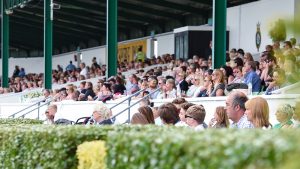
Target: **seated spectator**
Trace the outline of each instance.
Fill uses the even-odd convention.
[[[254,61],[252,54],[248,52],[246,52],[243,58],[244,63],[248,62],[249,61]]]
[[[186,123],[186,119],[185,117],[187,109],[192,106],[196,104],[186,102],[182,104],[180,109],[180,113],[179,114],[180,120],[179,122],[174,125],[176,126],[188,126]]]
[[[219,69],[223,72],[224,78],[224,83],[227,84],[231,83],[232,82],[234,78],[233,69],[229,66],[225,66],[227,65],[223,66]]]
[[[110,119],[112,114],[110,109],[104,104],[102,103],[100,103],[96,105],[95,104],[93,112],[92,117],[90,120],[90,122],[94,125],[109,125],[113,124],[113,121]]]
[[[179,112],[181,108],[182,104],[183,104],[187,102],[184,98],[177,98],[173,100],[172,103],[174,105],[175,105],[178,111]]]
[[[160,125],[158,126],[162,125],[162,120],[161,122],[160,116],[158,112],[158,107],[152,107],[153,116],[154,116],[155,125]]]
[[[275,129],[286,128],[288,128],[292,127],[293,123],[291,120],[294,112],[293,108],[288,104],[283,104],[279,106],[275,114],[276,116],[276,118],[279,123],[275,125],[274,126]]]
[[[206,77],[205,75],[204,82],[204,83],[202,87],[200,87],[200,90],[198,94],[196,94],[198,98],[199,97],[207,97],[209,96],[208,91],[208,89],[211,85],[212,87],[213,82],[211,78],[212,78],[211,75],[207,75]]]
[[[76,95],[76,93],[73,87],[73,85],[67,85],[66,90],[67,94],[67,98],[66,96],[65,100],[72,100],[76,101],[77,100]]]
[[[197,75],[195,75],[191,78],[191,82],[192,84],[189,88],[186,94],[187,95],[182,95],[189,98],[193,97],[193,98],[198,96],[196,95],[200,93],[201,86],[200,82],[201,80],[201,76]]]
[[[44,89],[43,92],[44,98],[44,102],[48,102],[53,100],[52,99],[51,90],[48,89]]]
[[[273,81],[269,83],[269,84],[265,92],[266,95],[269,95],[274,94],[272,92],[288,85],[286,81],[285,73],[284,70],[280,69],[275,69],[277,70],[274,70],[272,79]],[[279,94],[278,92],[277,94]]]
[[[293,128],[300,128],[300,101],[297,101],[296,103],[295,110],[293,116]]]
[[[203,125],[206,113],[206,112],[203,106],[201,105],[194,105],[190,107],[189,107],[186,112],[185,119],[186,117],[186,123],[192,128],[197,131],[200,131],[205,129],[205,127]]]
[[[183,72],[179,72],[176,77],[176,82],[177,80],[178,84],[176,87],[177,92],[177,96],[180,97],[188,91],[188,84],[186,80],[185,79],[185,73]]]
[[[96,100],[104,102],[108,100],[112,99],[112,95],[113,97],[111,89],[111,84],[107,82],[105,82],[101,88],[99,94],[98,92]]]
[[[131,121],[129,122],[133,125],[145,125],[150,124],[147,120],[145,116],[143,114],[139,113],[135,113],[132,117]]]
[[[87,101],[89,96],[92,98],[96,97],[95,96],[95,94],[93,90],[93,84],[91,82],[87,82],[85,86],[86,92],[83,94],[84,93],[80,94],[79,99],[81,101]]]
[[[169,79],[166,82],[166,84],[163,88],[163,92],[159,94],[158,94],[157,98],[160,99],[172,98],[176,98],[176,95],[175,82],[173,79]]]
[[[156,77],[151,77],[147,80],[149,81],[149,86],[147,90],[150,94],[151,93],[153,94],[151,94],[150,97],[152,99],[156,99],[159,93],[159,91],[155,92],[153,91],[155,91],[158,87],[158,79],[157,81]],[[152,93],[152,92],[154,92],[154,93]]]
[[[245,106],[245,102],[249,100],[248,99],[246,95],[242,92],[238,91],[235,91],[230,93],[226,100],[226,112],[228,116],[229,119],[233,121],[233,122],[230,127],[233,128],[240,128],[238,129],[245,128],[254,128],[253,124],[249,121],[248,122],[247,117],[245,114],[245,110],[246,110]]]
[[[153,113],[151,108],[148,106],[143,106],[138,108],[138,112],[144,115],[146,118],[149,124],[155,124],[154,119]]]
[[[225,107],[221,106],[217,107],[215,111],[214,116],[211,120],[209,124],[209,128],[228,128],[230,124],[229,121],[228,117],[226,113]]]
[[[116,76],[115,80],[116,78],[116,83],[113,87],[113,90],[114,94],[119,94],[123,95],[124,93],[125,90],[126,92],[126,87],[124,86],[124,82],[121,77],[117,76]]]
[[[57,111],[57,105],[52,104],[50,105],[49,105],[45,113],[46,117],[45,122],[44,120],[44,124],[54,124],[54,121],[55,115]]]
[[[218,69],[214,70],[214,71],[212,75],[213,86],[209,86],[208,91],[210,97],[220,96],[224,96],[225,95],[224,90],[225,90],[224,75],[222,71]]]
[[[271,129],[272,127],[271,123],[269,121],[269,106],[266,100],[267,99],[265,99],[261,97],[256,97],[249,100],[245,103],[245,107],[246,109],[245,113],[247,117],[248,121],[250,121],[254,126],[256,128]]]
[[[242,68],[240,65],[239,67],[235,67],[233,70],[234,79],[229,83],[227,84],[238,83],[242,83],[244,79],[243,80],[243,75]]]
[[[180,117],[179,119],[179,114],[178,114],[176,106],[171,103],[168,103],[161,105],[158,110],[158,114],[160,115],[161,120],[164,125],[175,125],[178,121],[179,123]]]
[[[129,79],[129,82],[126,86],[127,94],[130,95],[135,93],[140,90],[138,86],[138,78],[135,74],[131,74],[133,75],[130,75],[128,79]]]
[[[260,92],[261,85],[261,81],[259,76],[257,75],[255,71],[256,71],[256,63],[253,61],[248,61],[247,63],[246,61],[245,68],[245,73],[246,73],[244,77],[244,83],[247,84],[252,84],[252,92],[258,92],[256,93]]]

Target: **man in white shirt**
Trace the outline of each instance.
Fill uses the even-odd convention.
[[[226,104],[226,110],[229,120],[230,118],[233,122],[230,127],[233,128],[254,128],[253,124],[249,121],[248,121],[246,116],[245,113],[246,109],[245,108],[245,103],[248,99],[246,95],[242,92],[238,91],[237,91],[230,93],[231,94],[227,97]]]
[[[86,79],[87,77],[88,71],[84,62],[82,63],[80,63],[80,69],[81,67],[80,75],[83,75]]]

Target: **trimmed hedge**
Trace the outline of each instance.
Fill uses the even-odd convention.
[[[42,124],[43,122],[44,121],[34,119],[30,119],[18,118],[0,118],[0,124],[11,124],[15,125],[22,124]]]
[[[100,140],[106,140],[107,132],[112,129],[111,127],[77,126],[62,126],[40,125],[16,125],[12,126],[6,125],[1,125],[0,134],[0,141],[2,144],[0,148],[0,168],[19,169],[25,168],[62,169],[68,169],[77,168],[78,162],[76,158],[76,154],[77,146],[85,141]]]
[[[283,168],[294,166],[299,166],[299,152],[300,130],[270,130],[266,131],[258,130],[208,130],[201,132],[195,132],[192,130],[179,128],[148,126],[144,127],[138,126],[62,126],[40,125],[0,125],[0,168],[18,169],[27,168],[39,168],[48,169],[52,168],[67,169],[77,168],[78,162],[76,156],[77,146],[86,141],[103,140],[106,142],[107,155],[107,168],[116,169],[154,168],[161,169],[173,169],[230,168],[280,168],[282,163]],[[291,155],[296,156],[296,158],[287,158]],[[295,165],[289,161],[297,162]]]
[[[299,160],[299,151],[300,131],[289,131],[271,130],[267,131],[257,130],[209,130],[197,133],[190,131],[178,129],[176,133],[172,132],[141,132],[139,133],[127,132],[122,135],[116,132],[110,132],[107,142],[108,150],[108,164],[109,168],[120,169],[128,168],[133,169],[145,168],[158,169],[200,169],[221,168],[225,169],[240,168],[283,168],[282,165],[287,166],[291,166],[292,162],[297,164],[293,166],[299,166],[299,161],[291,161],[288,157],[293,153]]]

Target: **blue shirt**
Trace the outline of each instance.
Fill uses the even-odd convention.
[[[245,74],[244,83],[247,84],[252,83],[252,92],[260,92],[261,85],[261,81],[259,76],[255,73],[257,72],[251,70],[251,71]]]
[[[75,65],[71,64],[70,64],[66,67],[66,71],[72,71],[76,69]]]

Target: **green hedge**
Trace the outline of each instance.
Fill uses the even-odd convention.
[[[288,157],[293,154],[299,159],[299,151],[300,131],[279,131],[271,130],[267,131],[257,130],[209,130],[197,133],[190,131],[179,129],[176,132],[141,132],[139,133],[129,132],[122,134],[115,132],[111,132],[108,137],[107,143],[108,149],[108,167],[116,169],[122,169],[126,168],[135,169],[143,168],[160,169],[210,169],[219,168],[229,169],[262,168],[266,169],[271,168],[286,168],[281,166],[291,166],[292,163],[299,167],[300,163],[296,160],[290,160]]]
[[[29,168],[31,169],[35,168],[52,169],[66,169],[77,168],[77,163],[76,154],[77,146],[85,141],[100,140],[105,140],[108,132],[112,128],[100,127],[95,127],[91,126],[87,127],[83,126],[62,126],[40,125],[35,125],[31,126],[25,125],[16,125],[12,126],[6,125],[1,125],[0,134],[0,141],[2,144],[0,150],[0,168],[17,169]]]
[[[299,165],[299,161],[288,158],[290,154],[299,159],[299,151],[300,131],[288,130],[271,130],[267,131],[255,130],[209,130],[202,132],[195,132],[191,130],[178,128],[149,126],[144,127],[136,126],[108,126],[102,127],[96,126],[62,126],[40,125],[0,125],[0,168],[17,169],[30,168],[41,168],[46,169],[51,168],[68,169],[77,168],[78,162],[76,156],[77,146],[86,141],[98,140],[102,140],[106,141],[107,155],[107,167],[113,169],[128,169],[144,168],[171,169],[232,168],[280,168],[281,164],[288,167],[289,169]],[[288,160],[296,162],[295,164],[286,161]]]
[[[42,124],[43,122],[44,121],[34,119],[30,119],[16,118],[0,118],[0,124],[17,124],[15,125],[20,124]]]

